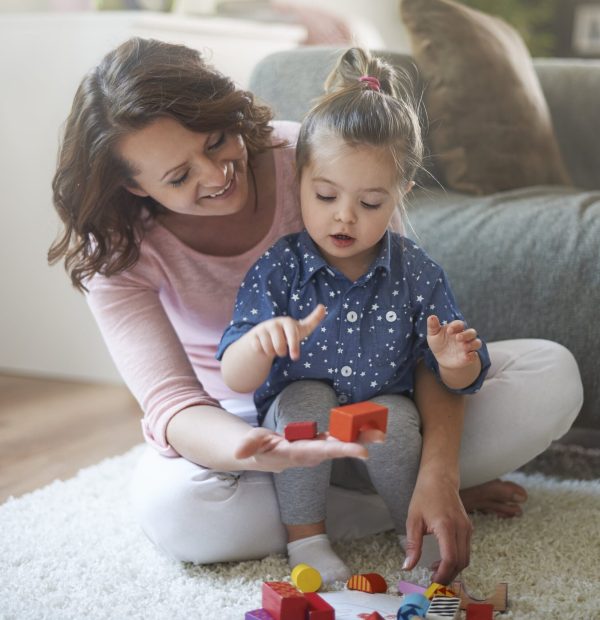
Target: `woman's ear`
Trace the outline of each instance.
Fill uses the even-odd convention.
[[[134,186],[124,185],[126,186],[123,186],[127,191],[137,196],[142,197],[147,197],[150,195],[142,189],[138,187]]]

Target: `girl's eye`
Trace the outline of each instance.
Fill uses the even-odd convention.
[[[361,201],[362,206],[367,209],[376,209],[380,207],[382,205],[380,204],[373,204],[367,203],[363,201],[362,203]]]
[[[185,182],[188,177],[189,172],[187,170],[182,176],[169,182],[169,184],[173,187],[177,187],[181,186]]]
[[[325,196],[318,193],[316,193],[316,195],[317,199],[323,201],[327,201],[327,202],[335,200],[335,196]]]
[[[208,146],[209,151],[210,150],[214,150],[218,148],[225,142],[226,136],[225,132],[221,132],[221,133],[216,141]]]

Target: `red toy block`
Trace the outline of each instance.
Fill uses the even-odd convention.
[[[308,611],[307,620],[335,620],[335,612],[334,608],[316,593],[305,593],[305,598],[308,604]]]
[[[376,573],[369,573],[367,574],[359,574],[351,576],[346,585],[348,589],[361,591],[369,593],[385,593],[387,590],[387,584],[384,578],[380,575]]]
[[[288,423],[284,429],[284,437],[289,441],[294,441],[304,439],[314,439],[317,434],[317,426],[316,421],[305,421],[301,422],[294,422]]]
[[[388,409],[385,407],[369,401],[365,401],[330,409],[329,430],[330,435],[342,441],[353,442],[357,440],[360,431],[370,429],[376,429],[386,433]]]
[[[265,609],[259,608],[261,609],[252,610],[245,613],[244,620],[273,620],[273,617]]]
[[[494,608],[493,604],[483,603],[469,603],[466,608],[466,620],[493,620],[494,616]]]
[[[376,611],[375,611],[371,613],[365,620],[384,620],[384,618]]]
[[[262,605],[265,610],[273,616],[274,620],[305,620],[305,616],[308,604],[303,594],[289,583],[285,582],[264,582],[262,586]]]

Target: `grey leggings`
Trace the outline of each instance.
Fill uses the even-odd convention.
[[[330,484],[378,493],[387,505],[395,527],[398,533],[405,533],[407,513],[419,466],[421,451],[420,417],[414,404],[408,397],[392,394],[384,394],[370,400],[388,408],[388,417],[386,441],[381,444],[370,444],[369,449],[369,459],[364,462],[358,459],[336,459],[311,468],[293,468],[274,475],[276,491],[283,523],[293,525],[319,522],[325,519],[326,494]],[[316,420],[319,433],[328,430],[329,410],[339,405],[335,392],[327,383],[316,381],[298,381],[290,384],[281,392],[272,404],[262,425],[283,434],[286,425],[291,422]]]

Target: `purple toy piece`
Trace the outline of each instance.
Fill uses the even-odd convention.
[[[262,608],[253,610],[247,611],[244,618],[246,620],[274,620],[273,616],[269,612]]]
[[[412,593],[424,594],[426,587],[416,584],[402,580],[398,582],[398,592],[404,595]]]

